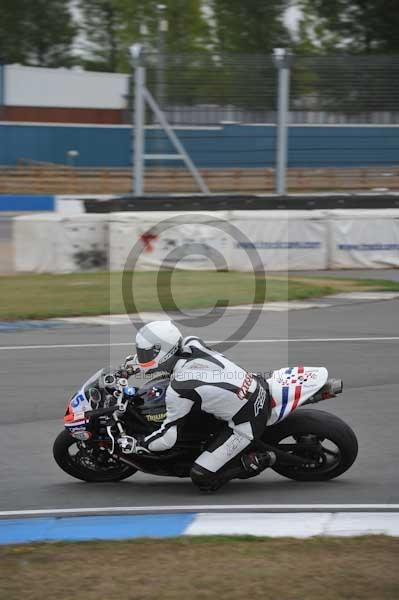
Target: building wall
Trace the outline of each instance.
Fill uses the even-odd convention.
[[[399,165],[399,126],[311,126],[307,126],[297,126],[289,128],[289,166],[296,167],[321,167],[326,166],[337,167],[389,165]]]
[[[58,107],[18,106],[0,106],[0,121],[19,122],[71,124],[112,124],[116,125],[123,124],[129,121],[128,110],[110,109],[68,108]]]
[[[60,68],[56,69],[32,67],[17,65],[5,65],[3,75],[3,104],[8,106],[49,107],[104,109],[124,109],[127,103],[129,76],[124,74],[94,72]]]
[[[80,154],[74,161],[75,166],[94,167],[128,167],[132,162],[132,132],[130,126],[96,125],[67,125],[1,122],[0,127],[0,165],[14,165],[23,160],[29,160],[63,164],[67,163],[67,151],[76,149]],[[399,164],[399,126],[290,126],[289,131],[289,167],[348,167]],[[271,125],[226,125],[217,127],[176,128],[175,131],[197,166],[206,168],[241,167],[273,167],[275,160],[275,127]],[[174,150],[162,131],[152,126],[146,129],[146,153],[168,153]],[[179,165],[179,162],[165,161],[169,165]]]

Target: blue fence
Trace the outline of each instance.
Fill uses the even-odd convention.
[[[55,201],[54,196],[43,196],[37,195],[33,196],[23,195],[0,195],[0,212],[15,212],[48,211],[55,211]]]
[[[0,124],[0,165],[15,165],[22,159],[63,164],[68,163],[68,150],[77,150],[79,154],[74,160],[74,165],[84,167],[127,167],[132,164],[132,148],[131,131],[129,127],[33,125]],[[289,131],[289,146],[288,165],[294,167],[345,167],[391,165],[399,165],[399,126],[290,126]],[[177,134],[197,166],[205,168],[244,167],[273,167],[275,162],[276,128],[271,125],[238,125],[234,124],[211,128],[177,129]],[[147,153],[174,152],[172,147],[162,131],[150,128],[146,133],[146,149]]]

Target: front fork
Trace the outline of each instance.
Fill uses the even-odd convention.
[[[121,416],[125,414],[127,406],[127,400],[125,403],[121,402],[118,402],[118,407],[112,415],[112,420],[110,424],[106,428],[107,433],[111,440],[112,444],[110,449],[107,449],[111,455],[114,455],[116,444],[116,440],[112,430],[115,425],[119,434],[118,438],[126,435],[126,432],[119,418]]]

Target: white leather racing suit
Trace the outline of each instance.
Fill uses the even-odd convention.
[[[226,422],[226,426],[219,435],[197,459],[194,464],[209,472],[216,474],[231,460],[242,452],[255,437],[260,437],[264,431],[270,412],[270,403],[268,391],[264,381],[229,360],[221,354],[208,348],[198,338],[191,337],[184,339],[181,355],[176,364],[171,375],[171,380],[166,392],[166,401],[167,415],[160,429],[145,438],[143,445],[153,452],[164,451],[173,447],[177,440],[180,426],[195,404],[199,404],[202,411],[209,413]]]

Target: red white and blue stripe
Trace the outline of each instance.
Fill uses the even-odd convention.
[[[297,408],[299,402],[302,394],[302,383],[299,378],[304,374],[304,366],[300,366],[296,368],[289,368],[285,370],[285,374],[287,377],[287,385],[282,386],[281,394],[281,404],[279,414],[277,420],[278,421],[282,420],[288,414]],[[294,388],[294,384],[296,384]]]

